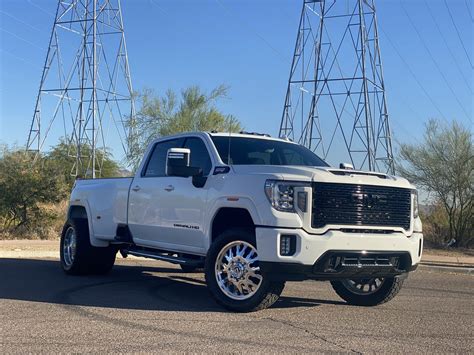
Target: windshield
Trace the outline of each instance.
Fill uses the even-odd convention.
[[[296,144],[273,140],[238,137],[212,136],[211,137],[223,162],[227,164],[236,165],[277,165],[300,166],[321,166],[325,167],[329,166],[328,164],[307,148]],[[230,162],[229,159],[229,146],[230,148]]]

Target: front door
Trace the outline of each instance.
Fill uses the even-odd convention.
[[[169,178],[165,176],[166,157],[168,149],[181,147],[184,143],[184,139],[173,139],[156,143],[152,149],[142,171],[134,177],[129,196],[128,224],[135,243],[140,246],[159,247],[168,247],[174,244],[170,238],[165,232],[160,214],[161,203],[164,188],[169,184]]]
[[[191,247],[190,251],[198,249],[204,249],[204,222],[205,208],[207,204],[208,182],[201,186],[193,184],[193,178],[167,177],[166,189],[162,196],[162,203],[160,209],[160,214],[162,222],[167,234],[173,239],[176,244]],[[190,149],[191,153],[190,158],[190,166],[202,168],[204,178],[208,178],[212,167],[212,163],[208,151],[204,142],[201,138],[195,137],[187,137],[183,147]]]
[[[203,225],[204,207],[206,206],[207,188],[193,186],[193,178],[171,177],[165,175],[166,159],[167,150],[171,148],[184,147],[191,149],[190,165],[202,168],[207,177],[212,165],[209,154],[203,141],[195,136],[185,139],[176,139],[157,143],[151,153],[149,160],[140,176],[135,178],[130,191],[129,212],[129,226],[136,244],[150,247],[193,252],[201,252],[204,248],[204,236]]]

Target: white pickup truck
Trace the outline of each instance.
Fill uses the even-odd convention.
[[[185,273],[203,268],[210,293],[220,305],[234,311],[253,311],[271,306],[279,297],[286,281],[313,279],[330,281],[336,293],[350,304],[373,306],[390,300],[400,289],[406,275],[416,268],[421,259],[423,239],[416,189],[405,179],[384,174],[331,167],[311,151],[290,141],[252,133],[231,134],[202,132],[183,134],[157,139],[149,146],[142,162],[133,178],[77,180],[72,191],[66,223],[62,232],[60,252],[62,269],[68,274],[107,273],[113,266],[117,252],[180,264]]]

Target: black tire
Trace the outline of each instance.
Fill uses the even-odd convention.
[[[331,281],[331,285],[337,294],[348,303],[352,305],[365,306],[376,306],[387,302],[397,295],[403,284],[404,279],[391,277],[392,278],[384,278],[381,286],[375,292],[364,295],[355,293],[342,281]]]
[[[218,304],[229,310],[237,312],[251,312],[261,310],[272,306],[279,298],[285,286],[285,282],[277,282],[271,281],[262,274],[262,280],[260,286],[253,296],[244,300],[236,300],[229,297],[221,290],[217,282],[215,270],[216,259],[223,248],[230,243],[236,241],[241,241],[246,242],[255,247],[256,246],[254,234],[245,229],[232,228],[220,234],[212,244],[208,252],[205,262],[204,272],[208,288],[211,294]]]
[[[60,248],[60,255],[61,267],[66,274],[73,275],[104,274],[110,271],[114,264],[117,250],[114,246],[104,247],[95,247],[90,244],[89,230],[87,219],[70,219],[65,224],[61,235]],[[64,246],[67,234],[71,229],[75,234],[76,245],[73,260],[67,257]]]

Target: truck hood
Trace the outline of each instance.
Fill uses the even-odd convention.
[[[335,183],[358,184],[386,186],[414,189],[415,187],[409,183],[406,179],[381,173],[353,170],[336,169],[331,167],[317,167],[295,166],[256,165],[235,165],[231,167],[236,174],[244,174],[267,175],[271,178],[276,178],[281,180],[292,181],[321,182]]]

